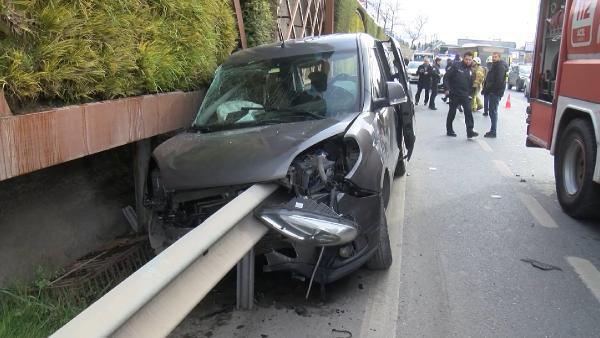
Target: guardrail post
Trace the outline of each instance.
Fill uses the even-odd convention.
[[[134,173],[135,195],[135,209],[137,216],[137,227],[136,232],[144,232],[148,217],[147,209],[143,206],[144,191],[152,149],[151,148],[151,140],[148,138],[136,142],[134,150]]]
[[[237,264],[237,290],[236,305],[237,309],[250,310],[253,308],[254,296],[254,259],[255,261],[254,249],[251,249]]]

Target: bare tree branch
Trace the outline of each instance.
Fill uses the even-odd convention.
[[[418,40],[424,35],[424,27],[428,21],[428,17],[426,16],[419,15],[412,23],[404,25],[404,29],[406,33],[410,39],[411,48],[414,49],[415,43]]]

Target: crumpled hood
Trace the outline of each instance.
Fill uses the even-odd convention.
[[[328,138],[344,132],[356,114],[339,121],[334,119],[313,120],[208,133],[187,132],[176,135],[156,148],[153,155],[159,167],[164,187],[168,189],[181,190],[205,188],[235,185],[269,181],[285,177],[289,166],[297,155],[311,146]]]

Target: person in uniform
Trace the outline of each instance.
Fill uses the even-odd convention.
[[[418,67],[417,72],[419,76],[417,92],[415,96],[415,105],[418,105],[422,91],[425,90],[424,104],[427,105],[429,100],[429,96],[431,87],[431,77],[432,67],[429,62],[429,58],[425,58],[423,64]]]
[[[434,110],[438,110],[435,106],[435,99],[437,95],[439,82],[440,82],[441,76],[440,68],[441,58],[437,57],[436,57],[432,66],[431,77],[431,86],[432,90],[431,95],[429,99],[429,109]]]
[[[446,94],[450,96],[450,101],[446,124],[447,136],[456,137],[457,135],[453,129],[453,122],[455,118],[457,108],[462,105],[464,112],[467,135],[467,138],[472,138],[480,135],[474,129],[474,122],[471,107],[473,80],[472,62],[473,58],[472,52],[466,52],[463,56],[462,62],[454,62],[453,65],[446,74],[444,85],[446,90]]]
[[[485,73],[484,69],[480,65],[482,60],[478,57],[473,58],[473,67],[472,67],[474,78],[473,84],[472,105],[472,111],[476,112],[480,110],[484,107],[481,97],[479,95],[482,89],[482,85],[485,79]]]

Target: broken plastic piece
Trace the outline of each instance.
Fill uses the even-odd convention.
[[[528,263],[537,268],[545,271],[554,270],[563,271],[561,268],[548,264],[537,261],[532,259],[526,258],[525,259],[521,259],[521,261]]]

